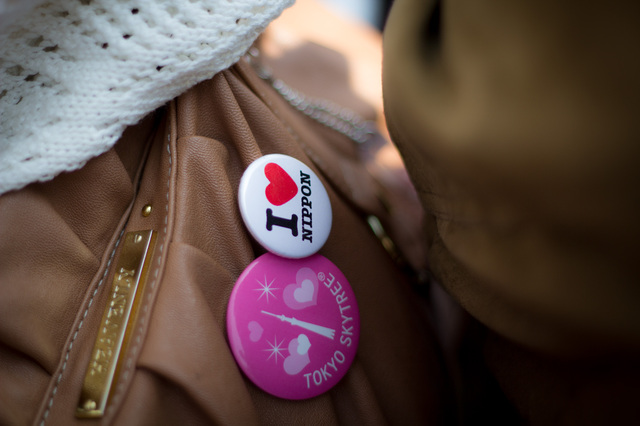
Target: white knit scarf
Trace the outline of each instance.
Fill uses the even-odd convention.
[[[90,159],[110,149],[128,125],[134,124],[147,114],[186,90],[236,62],[270,21],[279,15],[294,0],[52,0],[29,0],[20,7],[13,0],[0,0],[0,194],[20,188],[32,182],[49,180],[59,173],[80,168]]]

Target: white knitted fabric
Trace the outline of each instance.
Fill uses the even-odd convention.
[[[61,172],[80,168],[91,158],[104,152],[113,146],[125,128],[187,89],[235,63],[270,21],[294,0],[54,0],[50,1],[30,0],[36,6],[26,13],[20,13],[14,23],[0,25],[0,193],[20,188],[31,182],[49,180]]]

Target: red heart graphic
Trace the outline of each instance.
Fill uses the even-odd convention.
[[[270,203],[276,206],[279,206],[284,204],[291,200],[298,192],[298,188],[296,184],[286,171],[277,164],[273,163],[268,163],[264,169],[265,175],[270,182],[265,191],[265,195]]]

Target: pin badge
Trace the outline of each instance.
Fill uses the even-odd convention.
[[[244,173],[241,179],[239,189],[239,207],[244,222],[252,236],[268,251],[287,258],[304,258],[317,252],[325,243],[330,233],[332,221],[332,212],[329,197],[320,179],[309,167],[295,158],[280,154],[271,154],[262,157],[253,162]]]
[[[354,359],[358,345],[360,324],[359,313],[354,294],[344,275],[332,262],[319,254],[303,259],[287,259],[267,253],[250,264],[238,279],[231,295],[227,313],[227,328],[231,349],[238,364],[249,379],[263,390],[278,397],[296,400],[310,398],[325,392],[337,384],[347,372]]]

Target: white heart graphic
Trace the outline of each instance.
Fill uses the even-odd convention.
[[[298,287],[294,292],[294,298],[297,302],[302,303],[309,302],[313,300],[314,290],[314,284],[308,279],[304,279],[301,284],[299,289]]]
[[[311,347],[311,344],[308,338],[305,334],[300,334],[297,338],[298,343],[297,352],[300,355],[304,355],[308,352],[310,347]]]

